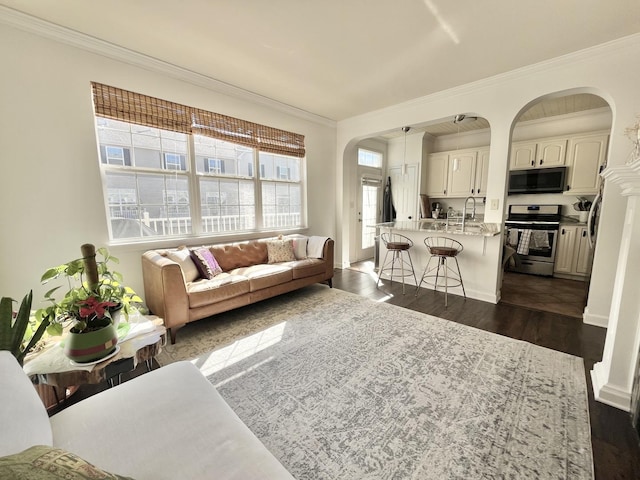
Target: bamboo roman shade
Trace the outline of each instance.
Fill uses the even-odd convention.
[[[92,82],[94,108],[97,116],[188,134],[196,134],[215,138],[258,149],[262,151],[299,157],[305,157],[304,136],[302,135],[191,107],[94,82]]]

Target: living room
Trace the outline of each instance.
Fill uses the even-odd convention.
[[[0,10],[0,50],[3,63],[0,142],[5,166],[5,184],[0,192],[6,233],[2,237],[2,295],[20,298],[32,288],[36,299],[42,298],[47,288],[38,282],[46,267],[78,256],[79,245],[89,242],[108,247],[120,260],[119,270],[136,291],[144,290],[140,258],[147,249],[175,246],[175,239],[126,244],[110,241],[98,154],[90,83],[94,81],[301,134],[306,138],[306,235],[327,235],[335,240],[336,268],[346,268],[352,260],[355,183],[353,179],[355,148],[363,139],[376,137],[408,125],[436,124],[461,112],[482,116],[491,124],[491,158],[487,198],[499,200],[499,209],[486,211],[486,221],[503,223],[508,158],[514,120],[533,102],[550,95],[585,92],[594,93],[607,100],[613,112],[608,156],[611,165],[624,165],[632,145],[624,131],[634,124],[640,111],[640,91],[638,87],[640,46],[637,21],[620,14],[593,43],[570,43],[558,55],[544,56],[505,71],[483,70],[456,83],[439,84],[386,103],[381,99],[354,113],[321,113],[251,92],[215,77],[194,73],[189,65],[181,67],[110,41],[97,40],[98,33],[82,34],[71,13],[62,9],[47,21],[30,11],[27,2],[3,1]],[[625,221],[627,199],[616,185],[609,184],[603,208],[606,214],[601,229],[588,308],[593,324],[608,325],[607,342],[596,388],[607,403],[629,410],[638,346],[638,303],[630,290],[638,275],[631,266],[634,257],[621,254],[621,240],[628,232]],[[497,298],[500,285],[500,240],[487,243],[487,254],[495,263],[485,276]],[[400,65],[385,82],[386,88],[394,91],[395,77],[408,76]],[[632,2],[615,2],[623,13],[622,3],[633,13]],[[188,240],[193,246],[212,240],[197,238]],[[270,82],[268,70],[257,75],[263,82]],[[389,157],[389,164],[402,163],[401,156]],[[483,61],[491,64],[492,56],[484,52]],[[244,66],[245,75],[251,74],[251,66]],[[219,241],[240,239],[227,235]],[[464,67],[474,71],[479,65]],[[526,38],[533,45],[536,37]]]

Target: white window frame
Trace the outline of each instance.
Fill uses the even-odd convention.
[[[187,143],[187,153],[160,150],[162,161],[161,168],[137,167],[134,156],[134,144],[123,146],[122,160],[116,165],[99,162],[103,180],[104,197],[109,225],[112,217],[109,208],[109,192],[114,190],[113,181],[108,191],[107,184],[107,174],[112,173],[131,173],[136,180],[136,185],[140,185],[138,177],[161,175],[166,180],[170,177],[187,179],[188,190],[185,203],[170,198],[176,191],[162,189],[162,198],[156,208],[164,208],[168,215],[184,213],[188,208],[189,216],[182,218],[167,217],[164,221],[183,220],[182,225],[174,228],[163,227],[158,237],[114,238],[110,230],[111,243],[123,244],[149,242],[166,238],[235,237],[253,232],[267,232],[280,233],[284,230],[299,231],[306,228],[306,191],[305,158],[291,157],[300,162],[300,179],[295,181],[290,180],[291,167],[279,167],[280,178],[264,179],[265,167],[259,164],[259,152],[257,148],[251,149],[253,157],[249,171],[250,176],[220,172],[197,172],[194,135],[186,134]],[[210,177],[233,181],[238,180],[240,185],[247,182],[253,183],[254,196],[253,213],[255,220],[255,228],[211,232],[204,229],[201,211],[206,205],[200,195],[200,177]],[[265,226],[263,220],[262,195],[262,186],[264,182],[290,183],[300,185],[300,212],[292,213],[295,223],[277,229]],[[157,217],[149,216],[149,207],[140,200],[140,191],[135,189],[136,203],[126,205],[135,208],[145,216],[144,220],[147,225],[152,224]],[[96,116],[96,129],[110,129],[108,122]],[[248,206],[241,204],[236,205],[232,203],[227,207],[241,211]],[[130,165],[126,165],[124,149],[129,149],[131,158]],[[111,143],[99,141],[101,147],[113,147]],[[224,161],[214,157],[204,157],[208,160]],[[261,173],[260,177],[250,175],[257,170]],[[130,130],[135,124],[128,124]],[[238,164],[232,171],[238,170]]]

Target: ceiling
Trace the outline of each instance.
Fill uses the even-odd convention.
[[[540,0],[525,2],[510,0],[400,0],[328,0],[318,1],[288,0],[112,0],[98,3],[85,0],[0,0],[2,5],[283,103],[332,120],[344,119],[526,66],[639,32],[638,0]]]

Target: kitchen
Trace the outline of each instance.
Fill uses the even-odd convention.
[[[588,292],[593,248],[589,243],[597,232],[597,224],[587,225],[590,206],[596,207],[600,183],[599,170],[604,165],[612,116],[608,103],[590,93],[542,100],[532,105],[520,115],[513,130],[509,172],[513,185],[504,201],[503,218],[507,222],[503,234],[504,249],[507,254],[501,292],[501,302],[520,304],[535,309],[562,309],[558,312],[581,318]],[[423,140],[423,152],[420,179],[420,193],[428,196],[428,206],[419,215],[428,218],[435,203],[439,204],[442,218],[448,210],[462,212],[466,197],[475,198],[477,216],[481,219],[487,205],[485,196],[489,156],[490,126],[484,119],[472,117],[456,122],[459,116],[453,116],[450,122],[427,128]],[[561,182],[553,188],[527,188],[527,178],[539,177],[543,181]],[[520,245],[522,231],[526,232],[528,246]],[[553,225],[542,228],[533,222],[551,221]],[[549,218],[535,219],[540,213],[539,206]],[[516,229],[511,221],[526,222]],[[398,219],[405,215],[401,207]],[[532,235],[539,243],[531,244]]]

